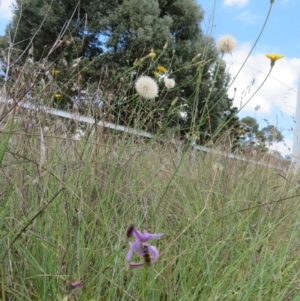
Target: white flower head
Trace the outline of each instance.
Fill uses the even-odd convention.
[[[142,98],[147,99],[154,99],[158,94],[158,86],[156,82],[151,77],[147,76],[142,76],[140,77],[139,77],[135,84],[135,87],[137,92]]]
[[[179,111],[178,114],[179,118],[183,120],[183,121],[187,121],[187,119],[188,115],[186,111]]]
[[[164,81],[165,86],[168,90],[174,88],[175,86],[175,80],[167,77],[166,78],[165,76]]]
[[[216,44],[217,50],[223,54],[229,53],[230,55],[232,52],[236,47],[236,40],[233,36],[229,35],[223,35],[218,39]]]
[[[158,76],[158,80],[160,84],[161,83],[163,79],[164,81],[168,76],[168,74],[161,74]]]

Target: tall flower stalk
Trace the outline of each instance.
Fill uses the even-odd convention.
[[[270,59],[270,67],[269,71],[266,76],[262,83],[260,85],[252,95],[245,103],[240,109],[237,113],[239,113],[254,97],[265,83],[272,71],[274,66],[275,66],[275,62],[279,59],[283,58],[283,55],[277,54],[267,54],[266,57]],[[222,129],[223,128],[230,122],[230,118],[226,123],[222,124],[218,131],[216,131],[215,135],[218,135]]]
[[[206,97],[201,116],[200,121],[200,122],[197,127],[196,131],[199,129],[201,125],[201,121],[204,119],[205,111],[209,114],[209,110],[207,107],[208,102],[210,101],[211,95],[213,93],[215,86],[218,74],[223,61],[223,58],[225,54],[231,54],[234,50],[236,47],[236,41],[234,37],[230,35],[222,35],[218,40],[216,44],[217,49],[221,54],[221,56],[218,62],[214,74],[215,72],[212,82],[208,96]],[[193,133],[195,130],[196,124],[195,124],[197,112],[198,104],[198,98],[197,100],[194,104],[193,112],[192,131]],[[199,73],[199,77],[198,77],[201,81],[201,73]],[[200,83],[199,81],[197,88],[199,87]]]
[[[270,15],[272,8],[272,6],[275,0],[270,0],[270,5],[265,21],[259,34],[255,42],[252,47],[243,63],[235,76],[231,82],[228,88],[229,89],[232,85],[237,77],[238,76],[245,65],[247,61],[252,53],[258,42],[264,30]]]
[[[245,65],[250,56],[257,44],[265,28],[271,12],[272,8],[272,6],[275,0],[270,0],[270,6],[266,17],[263,25],[260,32],[246,58],[242,64],[240,68],[231,82],[228,87],[227,90],[228,91],[241,71]],[[240,111],[255,95],[266,81],[270,74],[274,65],[272,67],[272,59],[271,62],[271,68],[265,79],[259,87],[251,97],[243,106],[239,111],[240,113]],[[225,123],[223,123],[213,136],[216,137],[225,126],[229,123],[231,119],[230,119]]]
[[[270,69],[268,73],[263,81],[253,94],[245,103],[240,109],[239,112],[249,103],[261,88],[265,83],[271,73],[272,70],[274,66],[276,61],[279,59],[283,58],[283,55],[277,54],[267,54],[266,57],[270,59],[271,63],[270,65]]]

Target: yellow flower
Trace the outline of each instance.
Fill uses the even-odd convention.
[[[268,54],[265,56],[271,60],[271,67],[273,67],[276,61],[277,60],[283,58],[283,55],[277,54]]]
[[[60,72],[61,71],[57,69],[53,69],[53,74],[58,75]]]
[[[59,97],[60,99],[62,95],[60,93],[56,93],[55,96],[55,98],[59,99]]]
[[[158,71],[162,73],[166,73],[167,71],[167,69],[162,66],[159,65],[157,68]]]
[[[159,77],[160,75],[160,73],[156,71],[155,70],[154,75],[155,77]]]

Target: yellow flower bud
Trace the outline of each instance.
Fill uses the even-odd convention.
[[[164,50],[167,49],[168,45],[168,40],[163,47]]]
[[[178,99],[178,97],[177,97],[172,101],[171,106],[173,106],[177,103]]]
[[[202,53],[198,53],[192,60],[192,62],[193,62],[202,55],[200,54]]]

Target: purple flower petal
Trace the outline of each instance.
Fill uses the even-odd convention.
[[[148,247],[150,255],[151,253],[152,260],[151,258],[151,263],[153,263],[157,261],[159,257],[159,252],[157,248],[154,246],[150,245]]]
[[[137,240],[141,242],[146,242],[150,239],[159,239],[163,234],[164,233],[151,234],[145,230],[142,231],[144,232],[141,232],[138,230],[134,228],[132,230],[132,236]]]
[[[136,240],[140,242],[147,241],[147,235],[146,237],[138,230],[134,228],[132,231],[132,235]]]
[[[140,242],[138,241],[134,241],[136,242],[129,242],[130,248],[128,252],[126,257],[126,261],[130,262],[132,258],[134,252],[140,247]]]
[[[151,234],[149,233],[145,230],[143,230],[143,233],[144,237],[147,237],[147,240],[152,239],[159,239],[162,235],[163,237],[163,233],[157,233]]]
[[[81,281],[77,281],[70,284],[70,289],[73,290],[77,289],[83,286],[83,285]]]
[[[134,229],[134,225],[130,225],[128,229],[127,230],[127,234],[126,232],[127,237],[131,237]]]
[[[144,265],[143,261],[142,263],[130,263],[130,268],[133,269],[138,268],[144,266]]]
[[[139,257],[146,259],[145,258],[145,253],[147,250],[145,251],[145,247],[148,248],[148,252],[150,253],[151,259],[151,263],[153,263],[157,261],[159,256],[159,252],[157,248],[147,243],[148,239],[158,239],[164,234],[162,233],[156,233],[152,234],[144,230],[142,232],[138,230],[133,226],[135,225],[131,225],[128,229],[127,232],[127,236],[131,238],[131,236],[135,238],[134,242],[129,243],[130,247],[126,257],[126,261],[130,263],[132,259],[134,252],[137,252]],[[132,264],[134,265],[130,268],[140,267],[140,263],[136,263],[138,264]]]
[[[151,259],[151,263],[153,263],[157,261],[159,256],[159,252],[157,248],[156,247],[149,244],[143,244],[147,246],[148,250],[149,254],[150,252]],[[143,252],[145,252],[143,246],[140,246],[138,250],[138,256],[142,258],[144,258],[145,253]]]

